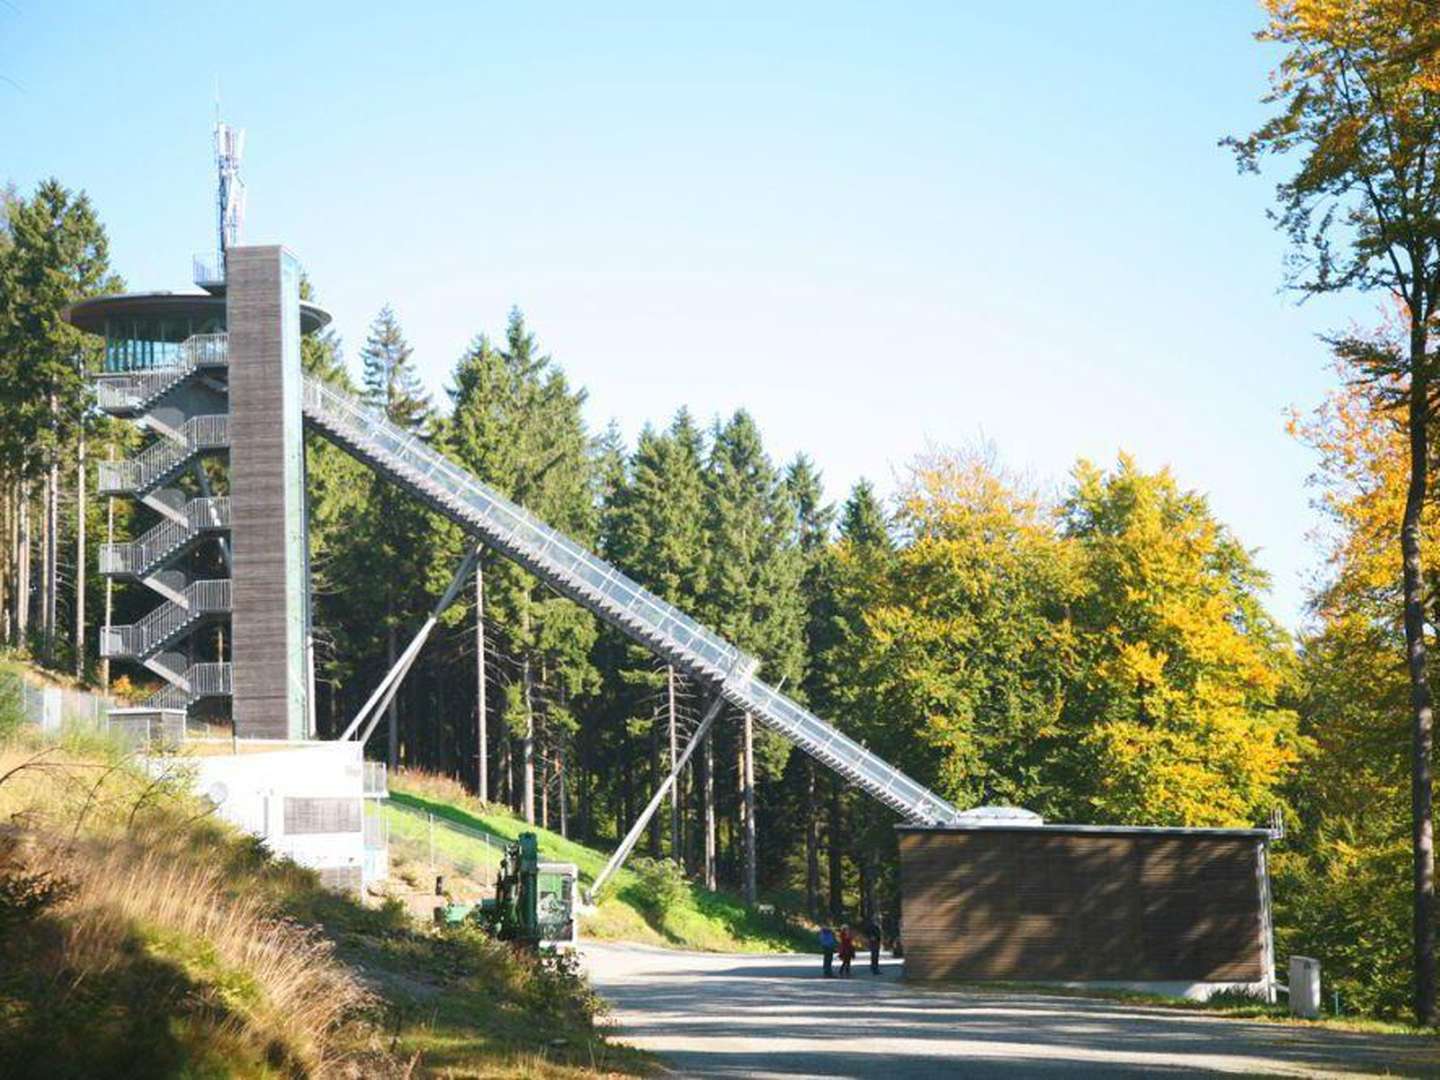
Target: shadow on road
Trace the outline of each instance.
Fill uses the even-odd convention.
[[[1202,1014],[1041,993],[925,989],[899,980],[899,963],[889,963],[878,978],[861,968],[849,979],[821,980],[818,959],[700,956],[642,949],[606,948],[591,956],[592,977],[623,1023],[623,1037],[670,1057],[684,1075],[882,1077],[886,1080],[935,1075],[995,1076],[1054,1075],[1061,1072],[1124,1077],[1215,1070],[1240,1074],[1409,1075],[1440,1076],[1440,1059],[1432,1040],[1342,1032],[1321,1028],[1223,1019]]]

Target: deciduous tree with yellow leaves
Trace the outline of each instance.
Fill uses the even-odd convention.
[[[1202,825],[1253,825],[1277,805],[1303,749],[1294,713],[1282,700],[1292,682],[1293,656],[1288,639],[1261,607],[1264,575],[1199,495],[1181,490],[1168,472],[1146,474],[1125,456],[1108,472],[1081,462],[1065,500],[1047,499],[981,456],[936,454],[919,461],[900,500],[896,522],[903,542],[881,560],[839,548],[840,608],[862,612],[859,627],[846,638],[852,698],[865,704],[848,725],[873,746],[965,807],[989,801],[1022,804],[1055,820]]]
[[[1406,323],[1399,348],[1374,350],[1354,342],[1349,354],[1365,373],[1394,379],[1405,403],[1408,472],[1403,509],[1394,526],[1402,556],[1403,622],[1410,693],[1412,768],[1413,913],[1416,1017],[1424,1024],[1437,1023],[1432,779],[1433,707],[1426,662],[1424,569],[1420,520],[1426,499],[1431,401],[1435,386],[1435,357],[1431,339],[1440,298],[1440,8],[1424,0],[1265,0],[1269,23],[1258,37],[1286,48],[1264,101],[1279,107],[1276,115],[1247,137],[1228,140],[1243,170],[1257,171],[1262,158],[1273,154],[1295,170],[1277,186],[1276,222],[1293,240],[1291,283],[1307,295],[1348,289],[1377,290],[1395,297]]]
[[[1288,638],[1265,611],[1260,598],[1267,581],[1239,541],[1213,516],[1204,497],[1181,489],[1168,470],[1146,475],[1124,454],[1108,473],[1082,460],[1064,505],[1065,531],[1084,586],[1073,607],[1080,666],[1066,701],[1066,727],[1075,734],[1076,786],[1086,804],[1079,811],[1104,821],[1199,826],[1256,824],[1278,803],[1278,791],[1297,764],[1302,748],[1295,713],[1283,702],[1294,671]]]

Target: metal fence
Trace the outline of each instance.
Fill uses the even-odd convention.
[[[111,738],[131,749],[161,745],[175,745],[187,738],[185,711],[155,709],[142,712],[123,708],[106,696],[51,686],[33,686],[14,674],[0,673],[0,709],[13,702],[21,724],[36,729],[47,736],[58,737],[68,733],[79,732]]]
[[[451,879],[458,892],[464,892],[463,882],[468,882],[483,889],[494,888],[497,871],[504,853],[505,842],[499,838],[432,814],[388,801],[383,808],[388,830],[389,853],[391,861],[427,867],[429,874],[442,874]]]
[[[22,722],[39,728],[42,732],[58,734],[68,729],[77,728],[100,732],[106,729],[113,704],[109,699],[83,692],[54,687],[35,687],[13,677],[18,686],[17,691],[21,706],[20,711]]]

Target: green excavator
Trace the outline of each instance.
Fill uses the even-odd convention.
[[[478,904],[448,904],[443,911],[445,922],[456,923],[470,920],[478,923],[499,939],[532,948],[574,945],[576,938],[575,887],[577,868],[572,864],[540,863],[537,835],[524,831],[515,842],[505,847],[497,873],[494,897],[481,900]]]

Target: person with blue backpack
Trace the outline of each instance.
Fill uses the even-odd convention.
[[[819,942],[823,956],[823,977],[828,978],[834,977],[832,966],[838,940],[832,929],[828,926],[821,926],[819,933]]]

